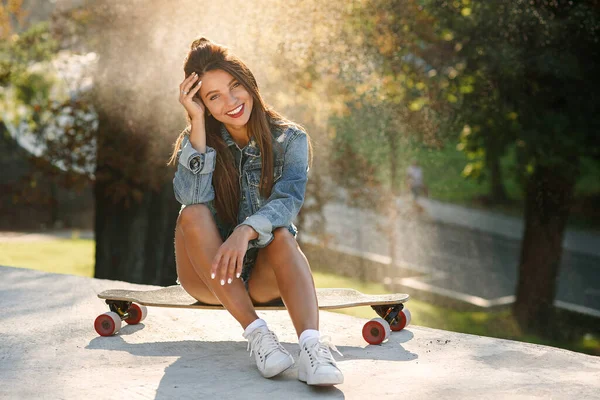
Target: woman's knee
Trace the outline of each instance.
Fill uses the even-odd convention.
[[[181,211],[177,220],[177,228],[184,231],[188,229],[198,227],[199,223],[206,221],[213,221],[212,213],[206,204],[195,204],[187,206]]]
[[[299,246],[294,236],[285,228],[278,228],[273,231],[274,238],[266,247],[260,250],[266,258],[269,264],[275,269],[279,266],[287,264],[291,257],[299,251]]]
[[[284,246],[288,246],[292,248],[296,248],[297,244],[295,237],[291,234],[287,228],[283,227],[278,227],[273,232],[274,237],[271,243],[266,247],[268,247],[274,244],[275,247]]]
[[[193,261],[198,271],[205,271],[210,268],[212,259],[223,242],[217,226],[209,208],[204,205],[193,205],[183,209],[178,219],[175,235],[175,241],[177,264],[180,264],[179,258],[181,258],[182,267],[191,267]]]

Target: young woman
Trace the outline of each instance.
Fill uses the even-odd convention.
[[[254,305],[283,300],[297,333],[301,350],[298,362],[298,379],[312,385],[335,385],[343,382],[343,376],[330,352],[334,347],[320,337],[318,329],[318,307],[314,283],[308,262],[295,240],[297,229],[292,223],[304,201],[311,148],[309,137],[299,126],[287,120],[267,106],[260,95],[256,80],[245,64],[222,46],[203,38],[194,41],[184,63],[185,80],[180,84],[180,102],[187,112],[189,125],[177,139],[171,161],[177,168],[174,179],[175,197],[182,205],[175,232],[175,248],[179,281],[186,292],[203,303],[222,304],[241,325],[260,373],[269,379],[294,365],[293,358],[262,319],[258,318]]]

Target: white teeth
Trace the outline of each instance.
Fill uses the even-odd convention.
[[[243,105],[243,104],[241,105],[237,108],[232,111],[228,112],[227,114],[231,115],[235,115],[235,114],[239,113]]]

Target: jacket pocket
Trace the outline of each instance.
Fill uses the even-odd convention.
[[[262,167],[258,166],[253,168],[248,168],[246,171],[246,175],[248,183],[251,187],[258,188],[260,184],[261,172],[261,168]],[[282,176],[283,166],[282,164],[278,165],[275,165],[274,170],[274,183],[280,180]]]

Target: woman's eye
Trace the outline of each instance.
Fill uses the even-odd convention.
[[[215,95],[210,98],[211,101],[216,99],[218,96],[219,95]]]
[[[237,82],[235,83],[234,83],[232,87],[235,88],[241,85],[239,84],[241,83]]]

